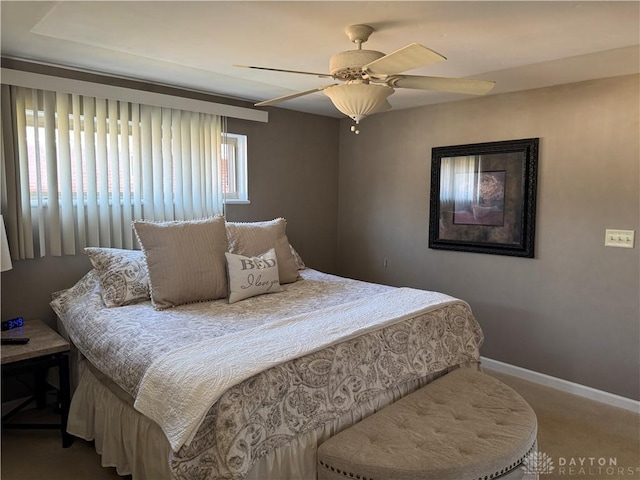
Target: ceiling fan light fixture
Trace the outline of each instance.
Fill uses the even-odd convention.
[[[356,81],[348,83],[331,86],[323,90],[323,93],[328,96],[339,111],[351,118],[357,123],[364,118],[377,112],[388,108],[387,98],[394,92],[394,88],[384,85],[370,84]]]

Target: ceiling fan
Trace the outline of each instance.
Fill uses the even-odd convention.
[[[320,91],[330,98],[337,109],[354,120],[357,125],[363,118],[374,113],[392,108],[387,99],[398,88],[403,88],[480,95],[488,93],[496,82],[470,79],[407,75],[401,72],[447,60],[444,56],[418,43],[413,43],[389,54],[371,50],[362,49],[362,44],[367,41],[374,29],[367,25],[353,25],[346,28],[345,32],[351,41],[357,45],[357,49],[338,53],[331,57],[329,67],[330,73],[317,73],[255,66],[235,65],[239,67],[280,72],[310,75],[342,81],[342,83],[334,83],[256,103],[255,106],[267,106]],[[359,134],[356,127],[352,125],[351,130]]]

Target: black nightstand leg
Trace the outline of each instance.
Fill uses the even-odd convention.
[[[69,368],[69,360],[68,355],[61,355],[59,359],[59,373],[60,389],[59,394],[60,398],[61,418],[61,428],[63,447],[64,448],[70,447],[73,442],[73,436],[67,433],[67,428],[68,416],[70,405],[70,391]]]

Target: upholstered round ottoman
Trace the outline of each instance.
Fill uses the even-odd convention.
[[[527,454],[536,448],[537,422],[535,413],[521,396],[501,382],[472,368],[460,368],[449,373],[336,435],[325,442],[318,449],[318,480],[342,480],[349,478],[368,480],[393,480],[414,479],[429,480],[530,479],[538,476],[528,474],[525,468],[518,468]]]

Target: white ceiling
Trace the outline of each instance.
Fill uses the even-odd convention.
[[[446,56],[448,61],[407,72],[412,74],[452,77],[468,77],[497,81],[493,94],[640,72],[640,1],[547,1],[537,2],[503,1],[409,1],[318,1],[195,1],[102,1],[34,2],[1,1],[1,55],[178,86],[257,102],[331,83],[313,76],[251,70],[234,67],[233,63],[327,73],[329,59],[334,53],[355,48],[344,33],[346,25],[367,23],[376,29],[364,48],[388,53],[416,41]],[[395,109],[466,98],[461,95],[399,89],[388,99]],[[328,98],[319,92],[279,104],[283,108],[340,117]]]

